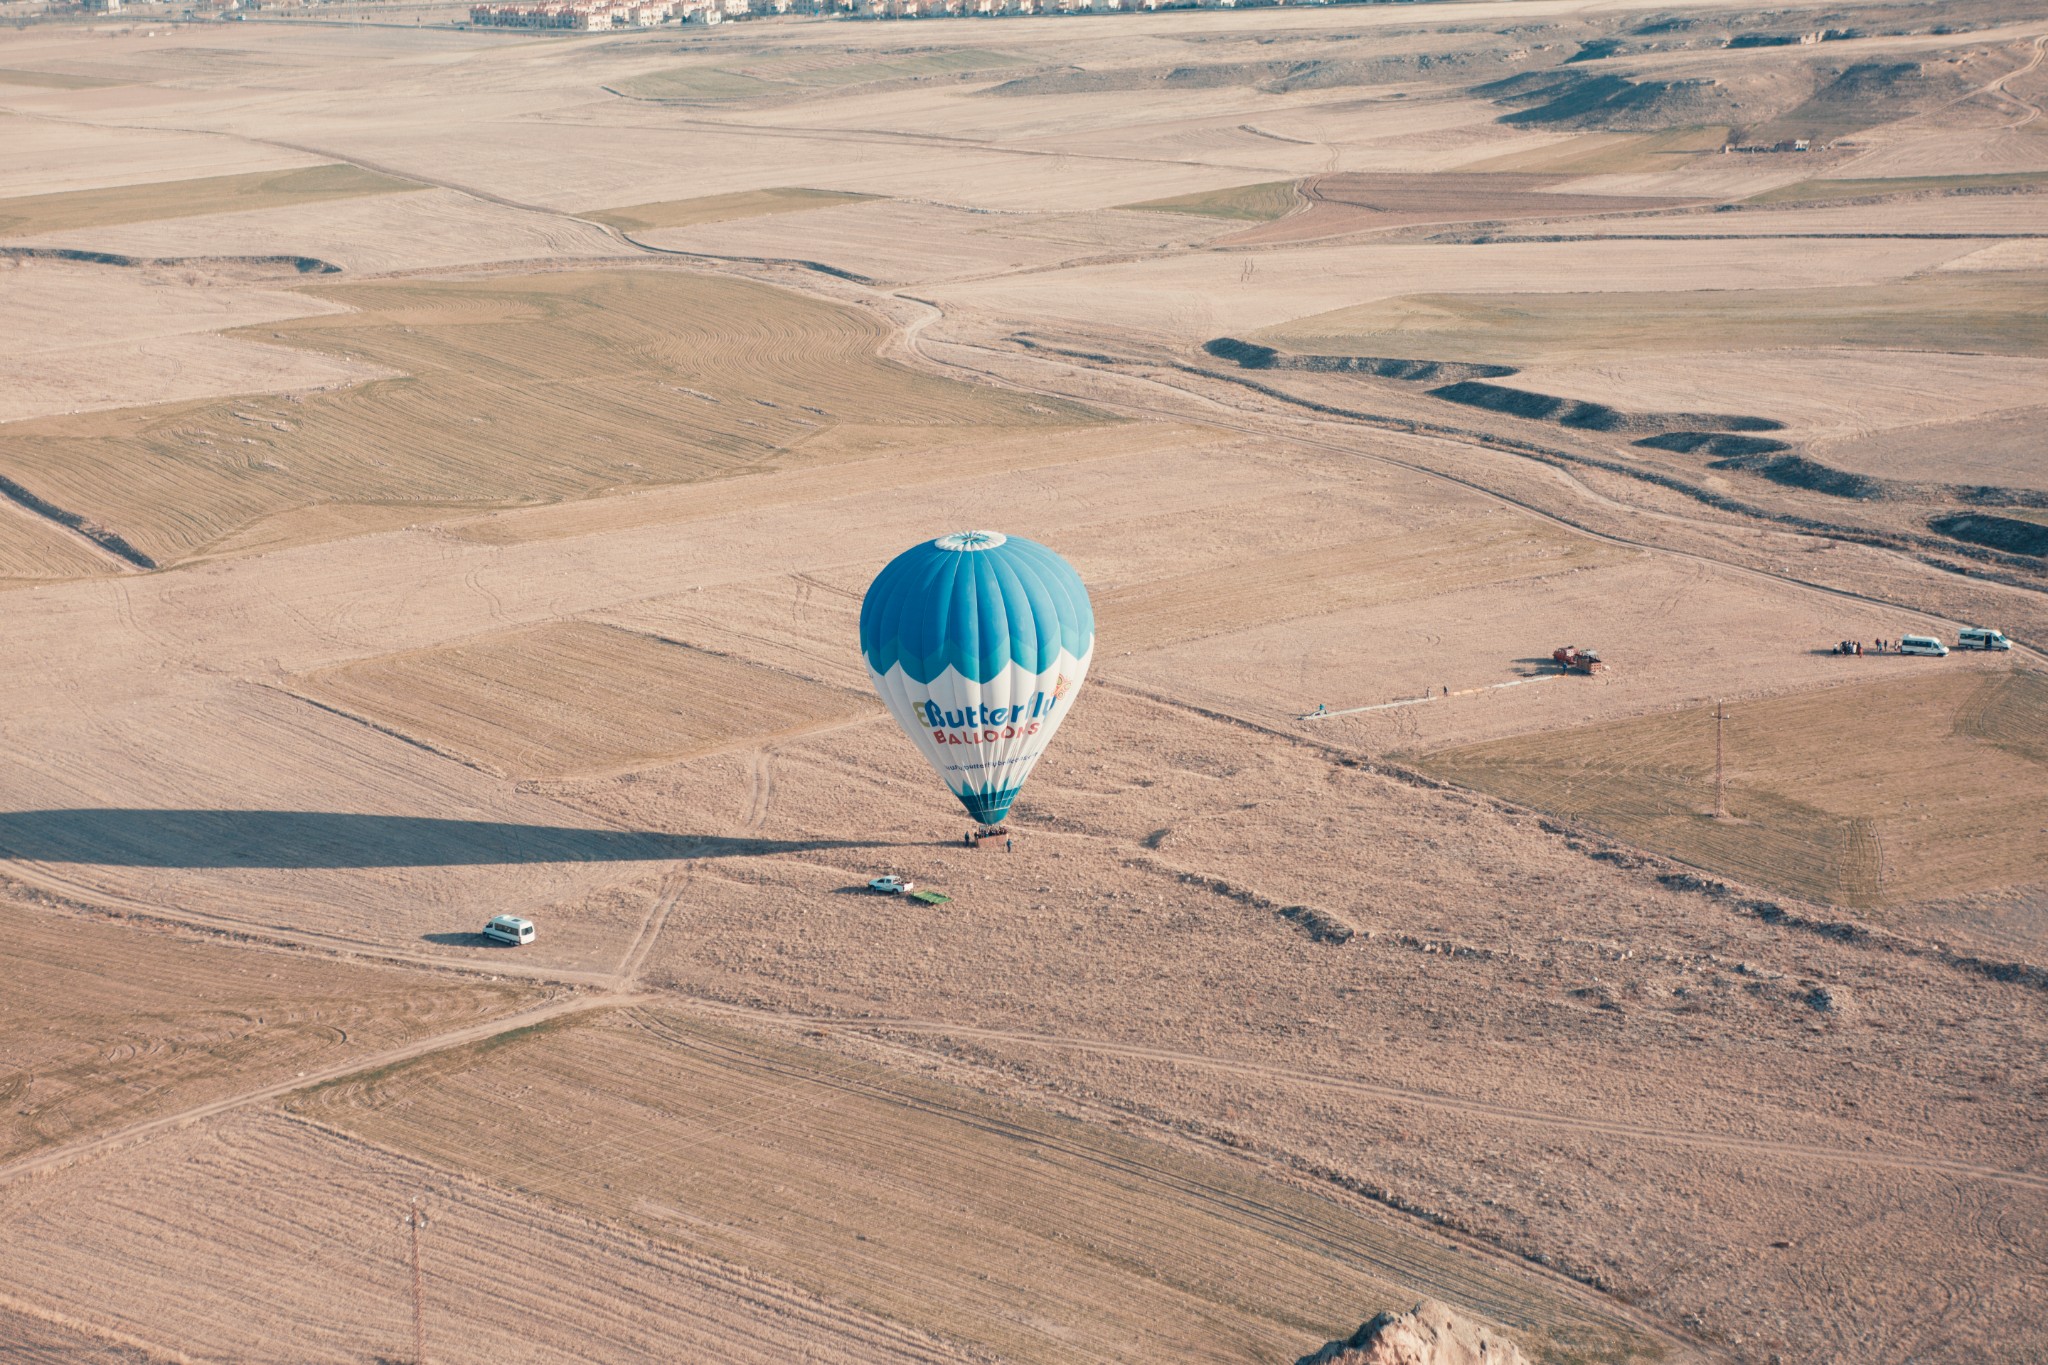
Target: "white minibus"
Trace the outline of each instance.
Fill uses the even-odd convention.
[[[535,939],[535,927],[530,920],[508,915],[499,915],[491,919],[481,931],[484,936],[495,941],[516,945],[530,944]]]

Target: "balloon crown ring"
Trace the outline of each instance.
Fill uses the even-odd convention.
[[[1007,537],[1002,533],[990,531],[972,530],[950,534],[935,540],[933,544],[940,549],[959,552],[993,549],[1006,543]]]

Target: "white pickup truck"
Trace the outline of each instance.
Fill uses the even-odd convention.
[[[914,883],[893,875],[885,875],[872,879],[868,884],[868,889],[879,894],[897,895],[906,894],[914,889]]]

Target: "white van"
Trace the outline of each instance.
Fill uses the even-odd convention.
[[[535,927],[531,921],[510,915],[501,915],[492,918],[482,929],[483,936],[495,941],[515,945],[522,945],[532,943],[535,937]]]
[[[1905,655],[1919,655],[1937,657],[1945,657],[1949,652],[1946,646],[1933,637],[1909,635],[1901,638],[1898,642],[1898,653]]]
[[[2012,642],[1995,628],[1970,627],[1961,629],[1958,633],[1957,649],[1975,649],[1989,651],[2004,651],[2012,649]]]

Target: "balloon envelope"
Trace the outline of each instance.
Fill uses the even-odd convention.
[[[1077,573],[1044,545],[995,532],[971,531],[941,537],[906,550],[883,569],[864,596],[860,622],[861,646],[878,695],[972,817],[986,825],[1000,822],[1070,707],[1092,659],[1095,632],[1092,608]]]

